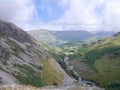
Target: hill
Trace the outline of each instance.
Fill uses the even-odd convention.
[[[69,30],[65,31],[54,31],[57,37],[62,40],[71,42],[84,40],[89,38],[92,37],[92,34],[87,31],[78,31],[80,30],[76,31],[72,30]]]
[[[75,69],[79,74],[79,75],[83,77],[83,79],[89,80],[96,83],[97,86],[103,87],[107,90],[119,90],[120,88],[120,56],[120,37],[119,33],[117,34],[116,34],[112,37],[107,38],[96,42],[88,45],[84,48],[83,47],[76,51],[76,53],[71,54],[73,55],[68,55],[72,60],[69,61],[71,65],[73,65]],[[84,67],[84,68],[80,66],[83,65]],[[77,64],[78,63],[80,64]]]
[[[54,46],[58,46],[67,41],[62,40],[57,37],[55,32],[47,30],[34,30],[32,31],[28,31],[28,33],[36,39],[36,40],[41,41],[47,44],[47,45]]]
[[[69,83],[73,82],[71,78],[67,75],[61,67],[56,61],[47,48],[46,49],[42,43],[37,44],[37,41],[24,31],[22,29],[11,23],[3,21],[0,20],[0,80],[2,81],[0,81],[2,85],[8,85],[15,84],[13,85],[19,84],[36,86],[37,87],[41,87],[47,85],[63,85],[67,83],[68,82],[64,83],[64,79],[67,78],[69,79]]]
[[[108,37],[106,36],[111,36],[115,34],[117,32],[111,31],[101,31],[96,33],[93,35],[98,36],[99,36],[103,37],[101,36],[106,37],[104,36]]]

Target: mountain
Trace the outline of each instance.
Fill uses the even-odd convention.
[[[57,31],[41,30],[34,30],[32,31],[28,31],[29,34],[38,40],[39,40],[45,43],[54,47],[55,46],[60,47],[62,44],[80,41],[90,41],[88,40],[94,41],[94,40],[96,41],[102,38],[108,37],[113,35],[114,33],[115,35],[115,32],[109,31],[110,32],[106,31],[99,32],[95,34],[89,33],[91,32],[78,30],[77,31],[73,30],[61,31]]]
[[[13,24],[8,22],[2,21],[0,19],[0,78],[2,85],[9,85],[14,84],[14,85],[18,84],[29,85],[37,86],[38,87],[48,85],[63,85],[67,83],[73,83],[73,81],[65,72],[57,62],[48,50],[48,49],[43,46],[41,42],[41,44],[37,44],[35,39],[33,38],[28,34],[20,28]],[[64,79],[69,80],[69,82],[65,82],[64,84]]]
[[[75,66],[74,67],[76,71],[83,79],[88,80],[93,82],[97,85],[106,89],[107,90],[120,90],[120,58],[120,34],[118,33],[113,36],[102,40],[100,40],[98,41],[89,45],[85,45],[87,46],[84,48],[79,48],[74,54],[70,55],[68,55],[68,57],[72,57],[70,61],[69,59],[69,64],[73,66]]]
[[[119,36],[120,34],[120,32],[117,33],[112,36]]]
[[[99,31],[101,32],[97,32],[97,33],[93,35],[101,37],[99,36],[104,37],[106,36],[106,37],[114,35],[116,32],[112,31]]]
[[[62,40],[69,41],[73,41],[71,42],[78,41],[79,41],[87,39],[91,37],[92,35],[92,34],[86,31],[77,31],[70,30],[66,31],[55,31],[56,36],[60,39]]]
[[[58,39],[58,37],[57,37],[55,32],[54,31],[44,30],[34,30],[32,31],[28,31],[28,33],[36,39],[36,40],[41,41],[49,45],[53,46],[57,46],[65,42],[65,41]]]

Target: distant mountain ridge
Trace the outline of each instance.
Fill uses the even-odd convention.
[[[28,33],[36,39],[42,41],[47,44],[53,46],[58,46],[67,42],[71,42],[82,41],[92,38],[100,39],[98,38],[101,37],[99,38],[103,37],[109,37],[115,34],[117,32],[111,31],[103,31],[93,34],[87,31],[75,30],[77,31],[73,30],[61,31],[56,31],[42,30],[35,30],[31,31],[28,31]]]
[[[65,31],[54,31],[54,32],[59,39],[67,41],[79,41],[87,39],[93,36],[92,35],[92,34],[87,31],[78,31],[69,30]]]
[[[93,35],[98,36],[108,36],[106,37],[111,36],[117,33],[118,32],[110,31],[99,31],[101,32],[97,32],[97,33]]]

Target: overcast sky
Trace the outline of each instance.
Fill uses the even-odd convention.
[[[87,30],[91,31],[102,30],[116,30],[116,31],[120,30],[120,0],[0,0],[0,19],[7,21],[13,22],[14,23],[20,27],[26,30],[41,29],[60,30],[69,30],[67,29],[74,30]]]

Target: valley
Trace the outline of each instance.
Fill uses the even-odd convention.
[[[114,35],[114,33],[110,35],[105,32],[106,33],[99,34],[101,35],[100,38],[92,37],[90,37],[95,39],[90,39],[86,40],[84,39],[80,41],[72,41],[74,40],[68,41],[64,40],[65,42],[60,45],[56,46],[53,46],[49,44],[41,38],[37,38],[39,43],[39,40],[43,40],[43,42],[51,46],[50,47],[50,48],[53,53],[56,54],[56,58],[58,55],[62,60],[58,59],[60,58],[57,59],[60,64],[68,74],[76,79],[79,77],[84,81],[85,80],[90,81],[94,83],[98,86],[106,89],[107,90],[118,90],[120,89],[120,85],[119,81],[120,81],[119,77],[120,73],[120,62],[119,58],[120,44],[120,37],[119,33]],[[67,63],[64,61],[63,61],[65,57],[68,57]],[[40,35],[42,36],[42,32]],[[77,74],[75,73],[76,71],[77,73]],[[59,39],[62,40],[64,39]],[[37,32],[36,30],[35,32]],[[34,38],[34,35],[33,36]],[[112,36],[113,35],[115,36]],[[72,36],[71,37],[72,39]]]
[[[120,86],[119,80],[120,81],[119,75],[120,77],[120,62],[119,58],[120,54],[120,37],[119,33],[115,34],[116,35],[111,36],[105,32],[105,36],[99,36],[99,38],[93,35],[92,39],[85,39],[78,41],[78,38],[74,38],[69,40],[65,40],[70,38],[71,37],[72,38],[76,33],[76,30],[72,37],[71,35],[63,38],[64,37],[57,39],[59,38],[52,33],[54,32],[47,31],[42,31],[42,33],[44,32],[44,35],[40,34],[40,33],[36,31],[34,32],[38,34],[28,34],[20,28],[13,24],[8,22],[2,21],[0,21],[0,75],[2,80],[1,83],[2,86],[0,88],[4,88],[2,90],[5,88],[11,89],[16,88],[24,88],[22,89],[27,88],[35,90],[39,89],[43,90],[48,88],[49,89],[72,90],[119,90]],[[64,34],[63,31],[61,32],[57,32],[60,36]],[[59,41],[57,42],[62,41],[60,43],[55,44],[54,40]],[[50,42],[47,43],[47,37]],[[75,31],[69,31],[73,33]],[[78,33],[77,31],[77,34],[80,34],[80,32]],[[46,39],[41,39],[44,37]],[[47,44],[50,43],[51,42],[51,44]],[[33,88],[36,87],[38,88]]]
[[[0,0],[0,90],[120,90],[120,0]]]
[[[93,89],[100,90],[105,90],[95,86],[91,86],[86,83],[86,82],[77,81],[73,78],[79,79],[79,78],[72,70],[68,70],[66,65],[65,64],[63,57],[64,58],[63,54],[59,55],[61,53],[52,48],[48,45],[38,40],[31,36],[23,30],[14,24],[12,23],[0,20],[0,77],[1,81],[0,86],[0,90],[16,90],[14,89],[21,90],[27,90],[25,89],[32,90],[43,90],[49,88],[47,89],[57,90],[55,89],[64,90],[95,90]],[[63,66],[64,68],[64,69],[62,68]]]

